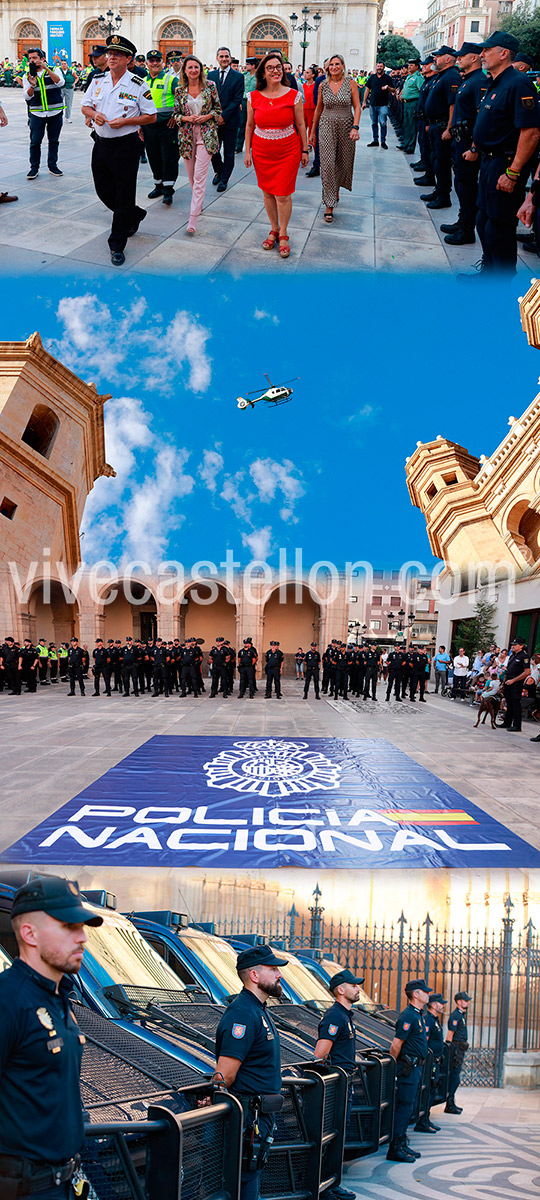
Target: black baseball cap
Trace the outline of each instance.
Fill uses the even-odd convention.
[[[98,57],[107,54],[107,47],[104,45],[93,45],[91,50],[90,57]]]
[[[515,55],[514,62],[518,62],[523,63],[528,66],[532,69],[534,68],[534,63],[533,59],[530,55],[517,51]]]
[[[434,51],[433,54],[435,58],[439,56],[446,55],[450,55],[453,57],[457,57],[457,51],[454,49],[445,45],[439,49]]]
[[[432,993],[429,998],[428,1004],[429,1003],[435,1002],[443,1004],[447,1004],[447,1000],[443,996],[441,993]]]
[[[472,998],[466,991],[462,991],[455,994],[454,999],[456,1001],[460,1000],[465,1001],[470,1001]]]
[[[423,979],[418,979],[407,982],[404,990],[405,990],[406,995],[410,995],[416,991],[422,991],[428,993],[430,992],[429,984]]]
[[[362,985],[364,982],[365,977],[355,977],[349,969],[344,969],[332,976],[327,987],[332,991],[342,984],[348,983]]]
[[[77,882],[54,876],[46,876],[33,879],[20,887],[15,895],[11,912],[12,918],[20,914],[42,911],[59,921],[71,924],[87,924],[100,927],[104,919],[86,907]]]
[[[467,42],[463,42],[457,53],[457,58],[469,54],[480,55],[481,46],[477,43]]]
[[[287,966],[288,960],[280,959],[276,956],[272,948],[267,943],[263,945],[252,947],[240,952],[237,959],[236,967],[238,972],[245,969],[250,969],[257,966],[264,965],[279,967]]]
[[[510,33],[499,31],[493,33],[484,43],[479,44],[479,50],[494,48],[505,48],[517,54],[519,47],[519,41],[515,36]]]
[[[162,61],[163,57],[161,51],[157,50],[149,50],[146,55],[146,61]]]

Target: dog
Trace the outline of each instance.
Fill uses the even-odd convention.
[[[480,701],[477,719],[474,728],[478,727],[483,713],[482,723],[484,724],[489,713],[492,728],[496,728],[495,719],[499,710],[501,702],[501,696],[497,693],[490,695],[481,696]]]

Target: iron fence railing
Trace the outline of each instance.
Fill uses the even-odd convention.
[[[443,928],[433,922],[429,914],[414,927],[402,913],[395,922],[372,925],[325,918],[318,886],[308,915],[300,916],[293,905],[286,917],[266,917],[261,920],[217,919],[211,924],[215,933],[237,937],[258,935],[268,941],[278,942],[291,953],[307,952],[314,958],[331,958],[365,978],[365,990],[378,1002],[398,1011],[403,1005],[403,989],[408,978],[425,976],[433,990],[443,993],[452,1007],[456,991],[467,990],[472,998],[467,1014],[471,1050],[465,1061],[463,1076],[469,1083],[488,1086],[501,1086],[505,1050],[525,1051],[540,1048],[540,937],[531,920],[524,930],[515,930],[510,897],[506,900],[504,917],[498,930],[460,930]]]

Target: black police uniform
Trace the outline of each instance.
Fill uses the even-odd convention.
[[[410,1003],[399,1015],[395,1028],[395,1037],[404,1042],[397,1060],[397,1084],[394,1123],[394,1140],[398,1140],[406,1135],[407,1128],[413,1112],[422,1073],[423,1063],[426,1057],[428,1048],[426,1027],[423,1014]]]
[[[228,651],[223,642],[215,645],[210,649],[209,662],[211,666],[211,688],[210,697],[213,698],[217,695],[219,683],[220,684],[223,698],[227,698],[228,694],[227,681],[227,672],[226,668],[228,659]]]
[[[451,129],[452,139],[451,148],[455,190],[459,201],[459,215],[458,220],[464,232],[473,236],[476,220],[479,162],[467,162],[463,156],[473,145],[473,131],[479,107],[488,87],[488,80],[482,69],[478,68],[467,74],[456,94]]]
[[[401,686],[402,684],[402,699],[405,698],[412,671],[412,652],[405,652],[403,656],[402,663]]]
[[[255,690],[255,663],[257,659],[256,653],[252,645],[244,645],[238,652],[239,690],[239,698],[243,698],[247,689],[249,692],[249,697],[253,699]]]
[[[356,1032],[351,1012],[344,1007],[339,1001],[335,1001],[333,1005],[327,1010],[319,1024],[318,1031],[318,1037],[322,1040],[328,1040],[332,1042],[332,1048],[329,1055],[329,1059],[332,1065],[342,1068],[349,1077],[346,1119],[347,1124],[349,1119],[352,1105],[353,1093],[351,1077],[356,1065]]]
[[[460,1083],[462,1066],[468,1046],[467,1014],[456,1008],[450,1015],[448,1023],[448,1031],[453,1034],[453,1039],[448,1048],[449,1052],[448,1096],[446,1104],[455,1104],[455,1093]]]
[[[452,184],[451,167],[451,141],[441,138],[448,124],[449,114],[462,80],[457,68],[451,66],[439,72],[426,96],[425,103],[426,118],[428,125],[436,192],[437,198],[445,203],[449,203]]]
[[[435,177],[433,171],[433,167],[430,138],[427,126],[426,106],[427,96],[438,76],[435,75],[425,80],[419,94],[417,111],[418,133],[418,139],[420,151],[421,161],[425,168],[425,174],[422,180],[422,185],[430,185],[435,184]],[[420,180],[417,181],[420,186]]]
[[[138,679],[138,666],[140,657],[139,652],[132,641],[121,648],[120,655],[124,692],[124,696],[129,696],[130,692],[130,681],[133,686],[133,691],[136,696],[139,696]]]
[[[339,648],[335,656],[335,670],[334,689],[333,693],[336,699],[340,694],[345,701],[348,697],[348,678],[349,662],[346,650],[343,648]]]
[[[6,678],[6,682],[12,694],[20,694],[21,690],[21,680],[18,665],[20,654],[20,648],[7,642],[2,645],[1,654],[3,668]]]
[[[400,696],[402,673],[403,653],[395,650],[389,653],[387,661],[388,676],[386,700],[389,700],[392,690],[394,686],[396,700],[401,702],[401,694]]]
[[[33,646],[24,645],[19,652],[19,660],[21,663],[21,680],[26,686],[29,693],[35,693],[37,689],[37,668],[36,664],[37,656],[37,652]]]
[[[100,678],[103,677],[105,688],[105,692],[107,696],[111,696],[111,662],[109,652],[104,646],[96,647],[92,653],[94,664],[93,672],[94,676],[94,695],[100,696]]]
[[[426,659],[417,651],[413,651],[410,656],[409,696],[411,701],[415,702],[417,690],[419,693],[419,698],[423,699],[424,695],[426,675]]]
[[[70,646],[68,653],[68,674],[70,685],[70,690],[69,695],[75,695],[75,683],[79,682],[81,696],[85,694],[85,690],[83,674],[83,668],[85,656],[83,649],[79,646]]]
[[[522,718],[522,710],[521,695],[524,681],[517,683],[511,682],[529,667],[529,658],[526,652],[522,649],[511,653],[507,663],[503,690],[506,702],[506,710],[503,725],[507,728],[511,728],[517,731],[521,730]]]
[[[232,694],[234,689],[234,680],[236,656],[236,651],[234,647],[233,648],[228,640],[225,644],[229,656],[229,660],[226,665],[227,687],[228,694]]]
[[[113,651],[111,651],[112,661],[112,672],[114,679],[114,686],[113,690],[120,693],[123,691],[122,674],[121,649],[121,644],[119,641],[114,643]]]
[[[168,663],[169,659],[168,649],[165,643],[161,642],[152,647],[153,677],[153,698],[157,697],[162,689],[167,698],[169,694]]]
[[[371,696],[372,700],[377,701],[376,692],[378,677],[379,654],[376,650],[368,649],[365,654],[364,688],[363,695],[364,700],[368,700],[371,686]]]
[[[333,648],[330,644],[323,653],[322,658],[322,690],[323,694],[327,695],[332,676],[332,660]]]
[[[442,1060],[444,1052],[444,1033],[439,1018],[428,1010],[424,1017],[427,1033],[428,1049],[432,1052],[433,1062],[430,1083],[429,1103],[424,1116],[424,1122],[429,1122],[431,1105],[435,1102],[441,1069]]]
[[[186,687],[197,697],[199,693],[199,687],[197,667],[197,656],[195,648],[191,643],[181,648],[179,656],[181,691],[181,696],[186,697]]]
[[[281,699],[281,667],[284,659],[284,655],[278,647],[274,647],[266,652],[265,656],[266,668],[266,688],[265,697],[270,699],[272,692],[272,680],[274,684],[276,697]]]
[[[83,1147],[84,1129],[79,1080],[84,1040],[68,1001],[72,979],[64,975],[57,992],[55,982],[39,974],[18,958],[0,977],[0,1193],[4,1196],[26,1195],[35,1188],[41,1176],[43,1184],[38,1193],[43,1200],[65,1200],[69,1190],[67,1181],[73,1172],[73,1162]]]
[[[529,168],[529,163],[523,167],[511,193],[497,189],[497,182],[513,161],[521,130],[538,127],[540,119],[537,91],[527,76],[510,66],[492,80],[480,105],[474,128],[474,146],[482,153],[479,177],[477,227],[483,250],[484,268],[515,271],[517,256],[516,230],[517,226],[517,213],[524,200]]]
[[[303,657],[305,668],[304,698],[307,699],[310,683],[312,680],[316,698],[320,699],[319,684],[319,680],[321,657],[319,652],[315,649],[310,649]]]
[[[216,1034],[216,1057],[224,1056],[240,1060],[241,1064],[235,1079],[229,1089],[241,1102],[244,1115],[244,1148],[241,1178],[241,1200],[257,1200],[264,1157],[274,1128],[274,1119],[271,1113],[261,1112],[260,1097],[279,1096],[281,1088],[281,1070],[279,1034],[265,1003],[261,1002],[252,992],[244,989],[227,1007],[220,1020]]]

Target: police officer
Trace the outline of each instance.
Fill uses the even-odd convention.
[[[445,232],[444,242],[451,245],[473,244],[475,240],[475,230],[478,188],[478,159],[471,161],[464,157],[470,151],[473,139],[473,131],[479,107],[488,87],[488,81],[483,71],[478,45],[474,43],[464,42],[458,52],[456,63],[463,80],[455,96],[451,130],[451,149],[455,188],[459,202],[458,221],[453,225],[441,225],[441,230]]]
[[[83,697],[85,694],[85,690],[83,673],[84,659],[85,657],[83,648],[79,646],[77,637],[72,637],[68,654],[68,674],[70,686],[69,696],[75,696],[75,683],[79,682],[80,693]]]
[[[169,682],[168,671],[169,655],[167,646],[159,636],[151,651],[153,690],[152,697],[157,698],[161,689],[167,699],[169,693]]]
[[[124,251],[128,238],[137,232],[147,212],[136,205],[136,186],[141,144],[138,134],[139,127],[156,123],[156,107],[145,82],[128,67],[128,62],[137,48],[128,40],[117,33],[107,39],[107,52],[109,71],[94,78],[83,98],[82,112],[89,124],[93,124],[92,176],[98,197],[113,213],[111,233],[108,240],[113,265],[122,265],[125,261]]]
[[[139,695],[137,666],[139,662],[139,653],[135,645],[131,636],[127,636],[125,645],[120,649],[120,659],[124,692],[124,697],[128,697],[130,693],[130,680],[133,685],[133,691],[135,696]]]
[[[225,645],[228,655],[228,661],[226,665],[227,687],[227,691],[229,695],[233,695],[234,685],[234,680],[236,657],[236,651],[227,638],[225,641]]]
[[[399,1162],[414,1162],[420,1156],[419,1152],[410,1150],[407,1139],[407,1130],[414,1108],[428,1047],[426,1027],[423,1015],[423,1009],[429,998],[430,991],[429,986],[424,979],[409,981],[404,989],[409,1003],[399,1015],[395,1028],[395,1036],[390,1047],[390,1053],[396,1060],[396,1095],[393,1136],[386,1156],[389,1160]]]
[[[440,1131],[440,1127],[433,1124],[430,1118],[430,1107],[436,1100],[442,1060],[444,1051],[444,1034],[440,1018],[447,1003],[441,993],[431,993],[424,1019],[426,1024],[428,1048],[432,1052],[433,1062],[430,1083],[429,1101],[423,1115],[415,1125],[415,1131],[433,1134]]]
[[[386,701],[390,700],[392,689],[394,687],[396,701],[401,702],[401,682],[403,658],[403,652],[394,649],[388,654],[387,663],[387,668],[388,672],[387,683]]]
[[[279,641],[271,641],[269,650],[265,654],[266,687],[265,698],[271,698],[272,692],[272,681],[274,684],[276,698],[282,698],[281,687],[281,675],[284,656],[279,647]]]
[[[103,919],[85,906],[76,882],[50,876],[37,878],[19,888],[14,897],[11,918],[20,956],[0,976],[0,1195],[7,1200],[39,1193],[41,1200],[69,1200],[85,1136],[79,1079],[84,1040],[69,1002],[73,974],[80,970],[86,937],[84,924],[101,925]]]
[[[317,643],[312,641],[310,649],[304,656],[305,676],[304,690],[303,699],[307,701],[310,683],[312,680],[316,699],[320,700],[319,685],[319,677],[321,658],[320,654],[317,649]]]
[[[48,660],[49,656],[45,638],[40,638],[36,647],[36,651],[38,658],[38,666],[40,686],[48,685],[48,681],[47,677],[48,671]]]
[[[420,153],[420,157],[416,162],[411,164],[411,169],[419,173],[424,172],[422,177],[414,180],[416,186],[434,185],[435,179],[432,168],[431,151],[428,132],[426,127],[427,123],[425,112],[425,102],[427,94],[431,85],[437,77],[437,73],[435,69],[433,56],[429,55],[421,64],[420,68],[423,80],[419,96],[416,116],[418,128],[418,142]]]
[[[108,647],[112,663],[112,675],[114,678],[114,684],[113,691],[122,693],[122,677],[121,654],[121,643],[120,639],[108,639]]]
[[[323,653],[322,658],[322,691],[324,695],[328,694],[328,690],[330,686],[331,694],[333,689],[332,684],[332,666],[333,644],[329,644]]]
[[[58,653],[59,669],[60,682],[67,682],[68,658],[69,646],[67,642],[65,642],[60,645]]]
[[[512,34],[498,31],[479,47],[483,64],[491,76],[489,86],[480,105],[473,132],[473,145],[465,157],[469,161],[475,161],[479,151],[481,156],[479,177],[477,227],[483,251],[483,269],[515,272],[517,257],[517,212],[523,202],[530,165],[540,137],[538,95],[532,81],[525,75],[513,69],[512,63],[518,48],[518,41]]]
[[[2,668],[6,678],[6,683],[10,690],[9,695],[21,695],[21,677],[19,665],[20,648],[16,645],[12,635],[6,637],[5,641],[1,649]]]
[[[241,951],[237,959],[237,971],[243,986],[241,993],[228,1005],[220,1020],[216,1034],[216,1069],[214,1078],[217,1083],[224,1082],[228,1089],[241,1103],[244,1116],[244,1130],[240,1200],[258,1200],[261,1171],[265,1163],[274,1126],[273,1113],[282,1108],[279,1034],[267,1007],[268,997],[279,999],[282,994],[280,969],[288,962],[276,957],[270,946],[262,945]]]
[[[98,75],[108,71],[107,46],[102,44],[97,44],[92,46],[91,52],[89,57],[92,64],[92,68],[89,72],[85,81],[83,91],[87,92],[90,85],[94,78]]]
[[[512,644],[511,651],[505,669],[504,693],[506,704],[503,726],[509,731],[521,731],[522,717],[521,697],[523,682],[529,675],[529,657],[525,650],[525,643],[517,637]]]
[[[370,686],[371,688],[371,699],[376,702],[377,700],[376,692],[378,677],[379,653],[375,647],[367,647],[364,654],[365,671],[364,672],[364,683],[363,700],[369,699]]]
[[[415,650],[410,653],[409,698],[411,702],[416,702],[416,692],[419,691],[419,700],[425,703],[424,696],[426,673],[426,662],[425,651],[423,655],[420,650]]]
[[[198,658],[196,650],[195,638],[190,638],[181,649],[179,655],[179,663],[181,667],[181,696],[186,697],[186,687],[192,692],[196,698],[199,694],[199,684],[197,668],[197,662]]]
[[[456,1105],[455,1098],[456,1091],[460,1083],[462,1065],[468,1046],[467,1019],[466,1015],[471,996],[465,991],[460,991],[453,997],[457,1008],[451,1013],[448,1023],[448,1031],[446,1037],[446,1043],[449,1048],[448,1092],[445,1112],[457,1115],[462,1113],[463,1109]]]
[[[353,1091],[352,1076],[356,1066],[356,1031],[351,1012],[353,1004],[358,1001],[360,993],[359,989],[365,979],[355,977],[347,967],[330,978],[328,986],[334,998],[334,1003],[326,1011],[318,1026],[318,1039],[314,1051],[314,1058],[329,1061],[332,1066],[337,1066],[344,1070],[349,1078],[345,1125],[350,1117],[353,1099]],[[355,1200],[356,1194],[340,1186],[333,1186],[329,1194],[339,1200]]]
[[[216,639],[214,646],[211,649],[208,657],[208,661],[211,668],[211,686],[210,699],[216,697],[220,683],[223,698],[227,698],[228,693],[227,686],[227,677],[226,666],[229,658],[224,642],[224,638],[221,636]]]
[[[341,697],[346,701],[348,697],[349,667],[349,660],[345,644],[342,641],[338,646],[334,657],[335,665],[335,672],[333,694],[335,698]]]
[[[37,689],[37,671],[39,664],[39,657],[29,638],[25,638],[23,645],[19,653],[18,668],[20,682],[25,684],[29,693],[35,693]]]
[[[170,206],[173,200],[174,188],[178,173],[179,152],[176,122],[173,118],[175,92],[179,84],[179,78],[173,69],[164,68],[162,52],[158,50],[152,50],[147,53],[146,61],[148,72],[146,81],[157,111],[157,119],[155,125],[148,125],[143,129],[144,144],[154,179],[154,187],[147,197],[153,199],[162,196],[164,205]]]
[[[456,51],[445,45],[433,55],[436,69],[438,73],[425,98],[425,110],[429,131],[433,171],[435,178],[435,191],[421,197],[430,209],[443,209],[451,206],[450,196],[452,184],[451,161],[451,135],[450,131],[456,94],[462,81],[455,65]]]
[[[104,683],[106,696],[111,696],[111,661],[108,649],[104,647],[102,638],[98,638],[94,649],[92,655],[94,662],[93,672],[94,676],[94,696],[100,696],[100,678],[102,675]]]
[[[247,690],[249,690],[249,698],[254,698],[255,686],[255,665],[257,661],[257,654],[248,637],[243,642],[243,646],[238,652],[239,690],[239,698],[243,698]]]

